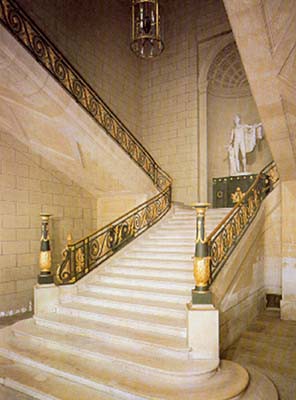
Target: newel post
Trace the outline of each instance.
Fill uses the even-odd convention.
[[[212,304],[212,299],[211,294],[209,290],[210,279],[211,275],[210,268],[210,258],[208,255],[208,244],[206,240],[205,227],[205,219],[206,211],[210,205],[207,203],[198,203],[192,206],[196,211],[196,237],[195,244],[194,267],[194,271],[195,287],[192,291],[192,304]]]
[[[40,271],[38,277],[38,284],[42,285],[43,284],[51,284],[54,282],[52,273],[51,268],[52,263],[51,254],[50,242],[49,231],[49,219],[51,215],[47,213],[41,213],[41,233],[40,246],[39,265]]]
[[[191,357],[197,359],[212,360],[219,365],[219,314],[212,303],[212,295],[210,291],[210,280],[211,276],[210,261],[208,246],[206,239],[205,228],[205,219],[206,211],[209,207],[209,203],[197,203],[192,206],[196,211],[196,231],[195,250],[193,267],[193,271],[195,283],[195,287],[192,291],[192,297],[191,302],[187,304],[187,343],[191,350]]]
[[[49,231],[49,219],[51,215],[47,213],[41,213],[41,235],[40,244],[39,265],[40,271],[38,277],[38,284],[34,288],[34,315],[40,315],[43,313],[51,312],[55,310],[59,302],[59,291],[58,287],[54,283],[54,279],[51,268],[52,264]]]

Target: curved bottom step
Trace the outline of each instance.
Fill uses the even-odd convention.
[[[2,383],[6,386],[17,390],[38,399],[55,400],[86,399],[90,398],[97,400],[125,399],[130,400],[178,400],[182,398],[189,400],[197,400],[201,399],[214,400],[226,400],[235,398],[238,394],[243,392],[248,384],[249,376],[245,369],[234,363],[229,361],[222,362],[221,366],[216,374],[203,380],[198,380],[190,385],[175,387],[174,388],[165,386],[156,393],[153,386],[153,382],[151,382],[151,392],[143,392],[141,387],[132,382],[132,376],[129,384],[134,390],[129,391],[125,390],[118,390],[114,387],[102,385],[99,389],[96,385],[90,386],[57,375],[49,371],[41,371],[31,365],[26,365],[1,357],[0,370],[2,377]]]
[[[243,400],[278,400],[279,398],[277,390],[274,384],[269,378],[253,367],[247,367],[248,373],[249,371],[250,380],[249,384],[245,392],[236,399]]]

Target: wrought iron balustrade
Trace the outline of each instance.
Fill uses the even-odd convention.
[[[208,252],[211,259],[211,284],[215,279],[232,252],[259,211],[261,204],[265,197],[272,191],[279,180],[279,174],[275,162],[270,162],[259,174],[253,184],[241,199],[235,206],[226,216],[210,235],[206,239],[208,246]]]
[[[110,109],[105,103],[60,51],[21,8],[15,0],[0,0],[0,22],[37,61],[41,66],[47,70],[50,74],[74,99],[106,132],[145,172],[150,178],[159,190],[163,190],[171,181],[169,177],[161,168],[145,148],[130,131]]]
[[[104,130],[148,176],[160,193],[103,228],[76,242],[68,244],[63,253],[63,260],[56,273],[56,284],[67,284],[75,282],[115,253],[119,249],[141,234],[159,220],[171,208],[171,187],[172,181],[168,174],[160,167],[145,148],[111,110],[66,58],[46,36],[14,0],[0,0],[0,22],[37,61],[88,114],[97,123],[101,126]]]
[[[170,208],[171,200],[171,186],[168,186],[165,190],[151,199],[122,216],[106,226],[83,239],[73,243],[69,243],[63,253],[63,260],[56,273],[56,280],[58,284],[67,284],[74,283],[95,268],[121,248],[135,238],[144,232],[166,214]]]

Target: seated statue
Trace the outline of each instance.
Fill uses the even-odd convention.
[[[239,115],[235,115],[234,120],[234,127],[231,132],[231,136],[230,141],[228,146],[228,150],[230,169],[230,175],[237,175],[241,173],[247,173],[246,162],[246,153],[253,151],[256,145],[256,141],[263,138],[262,123],[254,124],[255,125],[242,124]],[[240,153],[241,154],[242,164],[241,168],[240,161]]]

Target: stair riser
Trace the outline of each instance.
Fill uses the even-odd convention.
[[[188,261],[192,255],[193,252],[189,250],[187,252],[181,253],[180,254],[176,253],[165,252],[165,249],[161,252],[145,251],[138,251],[132,250],[134,251],[129,252],[129,256],[132,257],[136,258],[139,260],[147,259],[166,260],[170,260],[175,261],[179,260],[184,261]]]
[[[89,285],[84,287],[85,289],[94,293],[116,295],[118,296],[118,299],[123,298],[121,299],[128,298],[143,300],[153,300],[162,301],[168,303],[175,303],[184,305],[188,302],[190,298],[190,294],[188,292],[188,296],[177,295],[173,294],[166,294],[151,292],[137,292],[136,290],[122,289],[114,288],[110,288],[99,286],[93,286]]]
[[[181,240],[184,239],[189,239],[193,241],[193,243],[196,236],[195,231],[184,232],[179,230],[173,229],[164,229],[164,228],[158,230],[157,237],[162,238],[177,238]]]
[[[144,244],[140,246],[134,247],[133,246],[133,251],[140,252],[153,252],[157,254],[162,252],[169,253],[183,253],[188,254],[188,253],[192,254],[194,251],[194,243],[191,243],[185,246],[184,244],[183,246],[176,244],[155,244],[151,243],[153,244]]]
[[[121,261],[116,261],[112,263],[112,268],[125,268],[129,270],[138,269],[143,269],[152,271],[157,270],[162,270],[165,274],[170,271],[179,270],[185,273],[189,273],[192,274],[193,272],[193,261],[187,263],[187,265],[184,265],[184,263],[178,262],[178,264],[172,265],[167,262],[163,262],[163,261],[157,264],[156,264],[154,260],[148,260],[146,263],[142,262],[138,265],[134,265],[130,263],[126,262],[124,263],[120,262],[123,260],[119,260]]]
[[[160,268],[164,267],[169,269],[180,268],[188,269],[192,268],[193,263],[192,259],[186,260],[187,261],[181,260],[167,260],[143,259],[138,259],[130,257],[126,257],[116,261],[114,264],[116,265],[120,264],[122,267],[123,265],[141,267],[141,266],[145,267],[154,266]]]
[[[193,272],[188,270],[188,271],[181,270],[175,271],[177,270],[164,270],[144,268],[142,269],[135,267],[128,268],[128,267],[124,268],[120,267],[109,267],[108,270],[109,273],[114,273],[118,274],[120,273],[123,277],[128,276],[150,277],[153,278],[166,278],[181,279],[186,280],[186,279],[190,280],[193,276]]]
[[[170,378],[168,380],[181,378],[184,385],[184,378],[189,377],[193,377],[191,373],[183,373],[175,371],[174,372],[150,366],[121,358],[115,353],[111,355],[109,354],[104,354],[85,349],[77,348],[74,346],[68,345],[64,343],[60,344],[59,342],[51,340],[47,338],[32,335],[20,332],[15,332],[16,337],[21,337],[34,345],[45,347],[51,350],[58,351],[63,353],[66,352],[72,355],[74,355],[97,361],[101,363],[108,362],[116,363],[116,366],[120,368],[129,369],[131,373],[144,373],[147,377],[150,376],[150,379],[161,374],[163,379]],[[147,351],[147,357],[151,357],[151,349],[154,353],[155,349],[148,348]],[[141,353],[144,353],[141,347]],[[167,357],[167,354],[163,355]],[[183,356],[185,356],[186,352]],[[159,356],[159,349],[158,354]]]
[[[194,241],[193,243],[191,239],[183,239],[173,238],[165,239],[155,234],[155,238],[151,234],[151,239],[147,239],[144,244],[145,247],[145,245],[150,246],[155,246],[155,245],[160,247],[171,246],[175,247],[182,246],[186,246],[186,248],[193,247],[194,249]]]
[[[153,356],[153,353],[162,354],[165,356],[176,357],[184,359],[188,359],[188,348],[185,347],[182,349],[175,348],[159,344],[153,343],[149,343],[139,339],[131,338],[124,336],[116,335],[116,330],[111,334],[110,332],[106,333],[90,329],[80,328],[74,325],[70,325],[57,322],[53,322],[35,317],[36,322],[39,326],[44,327],[50,329],[55,329],[61,331],[66,333],[64,334],[76,334],[84,336],[93,338],[98,337],[101,341],[105,341],[109,342],[111,340],[118,345],[122,344],[125,346],[132,346],[137,352],[137,348],[142,351],[144,351]]]
[[[127,286],[133,286],[137,288],[141,288],[149,290],[149,288],[169,289],[176,290],[188,290],[192,289],[193,281],[186,283],[181,283],[169,281],[164,282],[158,281],[147,281],[133,278],[129,277],[125,278],[118,278],[106,276],[101,275],[96,278],[95,282],[99,282]]]
[[[0,349],[0,354],[7,358],[16,362],[36,368],[42,371],[50,373],[63,378],[68,379],[77,383],[81,383],[81,384],[106,393],[106,394],[110,394],[118,395],[120,399],[133,400],[144,400],[148,398],[146,397],[139,396],[132,393],[128,393],[117,388],[90,380],[80,375],[75,375],[69,372],[64,371],[50,366],[26,357],[19,354],[18,353],[8,352],[4,349]]]
[[[114,302],[106,300],[97,300],[90,297],[78,296],[71,296],[73,297],[67,298],[67,302],[73,302],[83,304],[87,304],[95,306],[99,306],[103,307],[110,308],[117,310],[124,310],[134,312],[141,312],[145,314],[160,316],[165,316],[169,315],[173,317],[180,318],[184,318],[185,314],[185,306],[184,311],[166,308],[154,307],[139,304],[131,303],[131,304],[118,301],[119,302]]]
[[[172,327],[166,325],[162,325],[150,322],[143,321],[139,321],[108,315],[99,314],[80,310],[74,309],[70,309],[60,306],[57,307],[57,312],[63,315],[73,316],[93,320],[100,322],[117,326],[126,327],[145,332],[150,332],[154,333],[157,332],[161,334],[179,337],[186,337],[186,328]]]
[[[42,400],[59,400],[58,398],[50,395],[34,388],[30,386],[31,382],[28,382],[28,385],[24,385],[14,380],[13,380],[6,377],[5,376],[3,384],[4,386],[17,391],[28,396],[30,396],[35,399]]]

